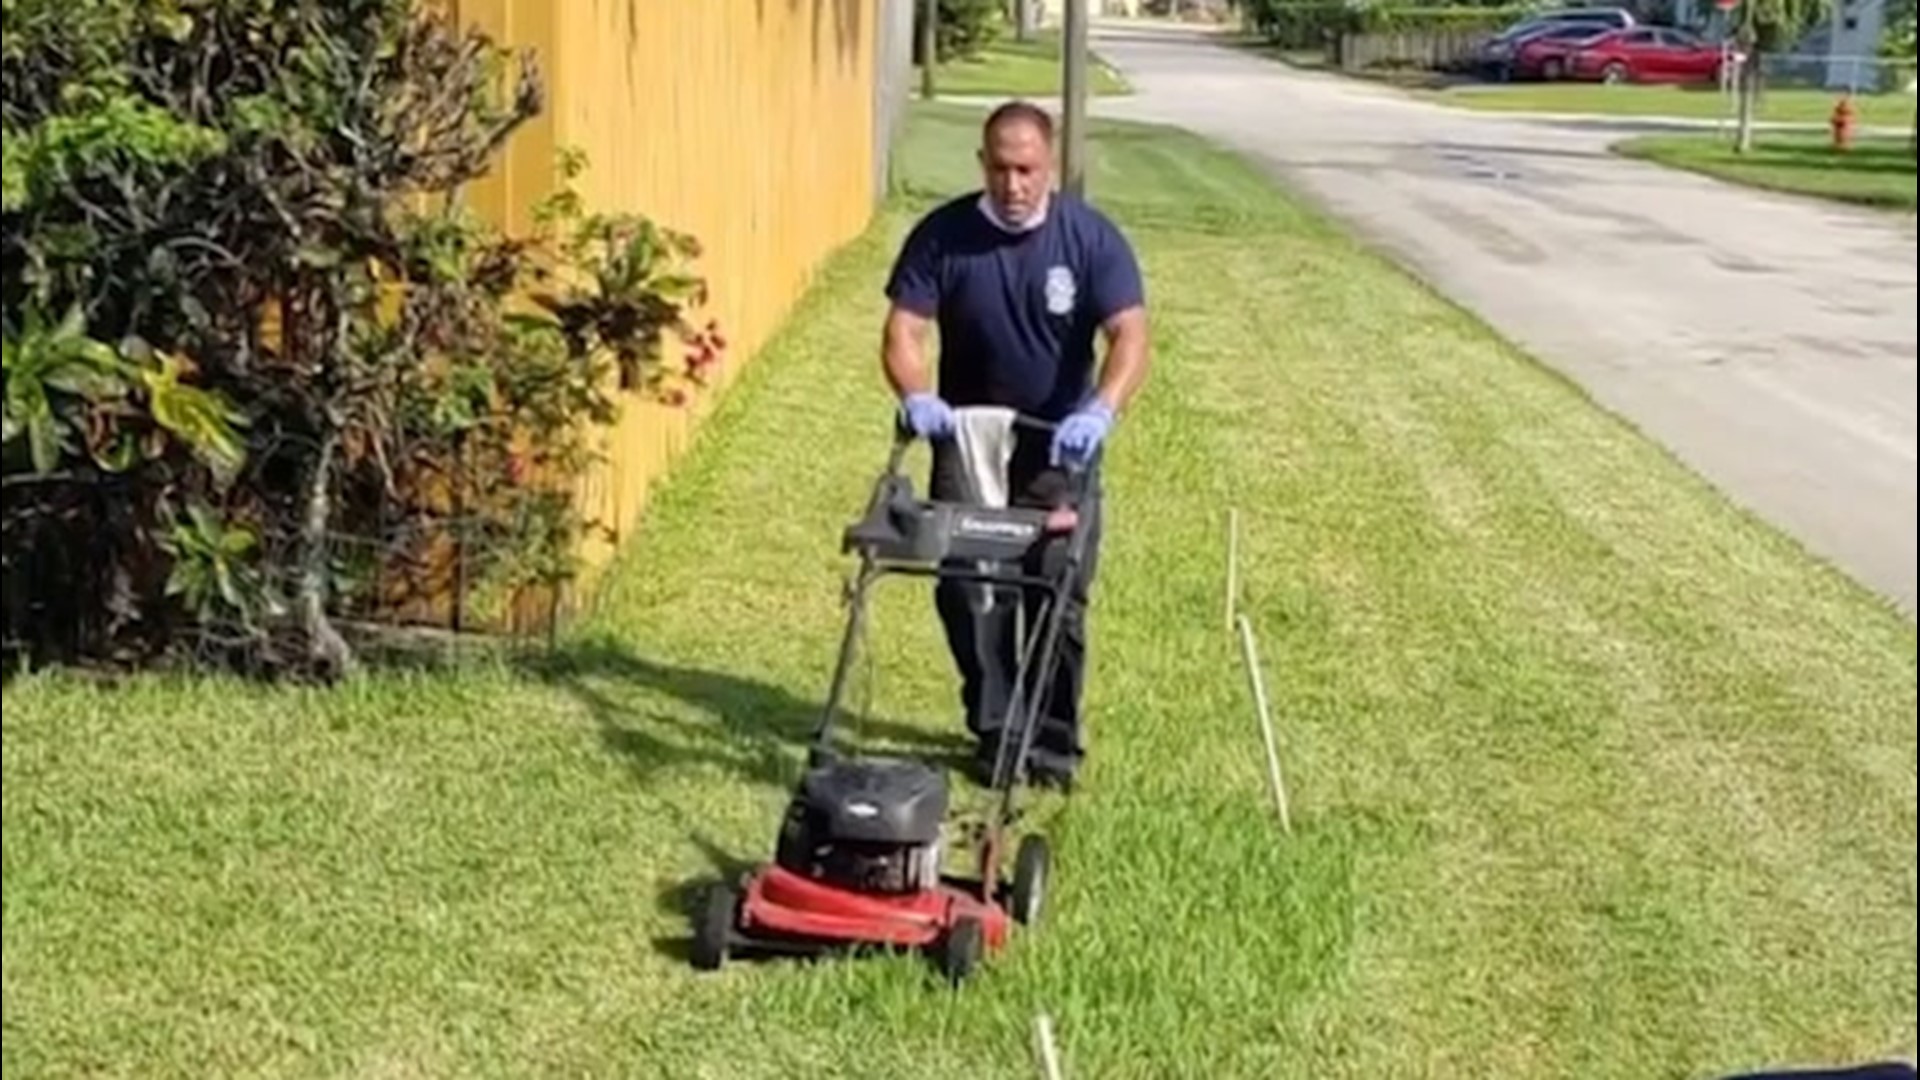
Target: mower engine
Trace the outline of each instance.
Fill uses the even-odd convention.
[[[920,762],[872,757],[833,761],[809,769],[789,805],[776,852],[776,863],[793,873],[844,888],[878,894],[906,894],[934,888],[939,885],[943,825],[949,805],[945,776]]]

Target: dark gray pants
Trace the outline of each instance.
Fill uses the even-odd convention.
[[[1018,631],[1033,635],[1038,629],[1047,590],[942,580],[936,587],[936,605],[960,679],[967,726],[980,741],[979,754],[990,764],[1006,725],[1018,663]],[[1102,501],[1097,476],[1078,513],[1091,516],[1086,552],[1075,585],[1068,591],[1058,643],[1059,661],[1043,702],[1028,764],[1036,769],[1071,776],[1086,751],[1082,704],[1087,656],[1086,615],[1098,562]],[[1049,433],[1020,430],[1009,467],[1008,490],[1015,505],[1045,505],[1028,493],[1048,470]],[[937,500],[964,500],[966,490],[959,453],[950,442],[934,442],[930,496]],[[1031,559],[1023,572],[1043,575],[1065,557],[1066,536],[1062,534]],[[1024,627],[1016,627],[1015,607],[1025,608]],[[1037,677],[1039,665],[1036,655],[1030,677]]]

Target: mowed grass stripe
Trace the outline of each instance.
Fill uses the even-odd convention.
[[[1083,795],[1040,813],[1058,848],[1048,922],[963,995],[945,993],[913,959],[740,968],[696,978],[676,951],[693,886],[766,850],[839,641],[838,539],[884,459],[888,403],[874,367],[881,280],[913,206],[970,185],[974,110],[918,108],[904,147],[903,184],[915,198],[829,267],[783,337],[744,377],[625,553],[597,617],[571,637],[562,662],[378,678],[332,694],[147,680],[113,694],[57,676],[9,686],[5,721],[6,1065],[38,1073],[630,1074],[697,1077],[1030,1075],[1031,1015],[1049,1010],[1074,1076],[1701,1076],[1767,1061],[1833,1059],[1911,1047],[1914,1004],[1914,640],[1912,627],[1738,512],[1571,389],[1269,189],[1255,170],[1179,133],[1097,124],[1093,190],[1135,236],[1153,289],[1160,370],[1112,444],[1110,528],[1094,616],[1094,758]],[[946,654],[923,586],[894,582],[875,605],[877,736],[894,745],[951,754],[959,727]],[[1294,836],[1276,830],[1246,678],[1221,611],[1225,512],[1240,508],[1245,608],[1257,624],[1294,804]]]
[[[1339,614],[1358,630],[1412,637],[1386,649],[1355,640],[1321,651],[1326,624],[1310,625],[1291,661],[1325,655],[1330,672],[1364,657],[1402,668],[1398,678],[1378,668],[1328,700],[1364,702],[1370,688],[1410,683],[1426,695],[1458,690],[1420,657],[1448,656],[1455,678],[1491,700],[1447,724],[1445,699],[1408,701],[1392,740],[1423,727],[1451,734],[1443,775],[1454,789],[1471,768],[1460,757],[1518,752],[1511,805],[1473,808],[1474,820],[1542,821],[1542,859],[1560,858],[1558,843],[1616,832],[1624,851],[1616,891],[1642,909],[1660,902],[1652,871],[1711,884],[1714,873],[1685,872],[1691,858],[1767,875],[1801,862],[1783,881],[1790,902],[1768,931],[1780,936],[1855,932],[1791,895],[1820,881],[1879,882],[1873,902],[1885,938],[1864,937],[1850,950],[1842,995],[1873,996],[1874,957],[1891,955],[1911,933],[1912,861],[1903,842],[1833,849],[1822,839],[1880,829],[1911,836],[1912,638],[1895,620],[1867,617],[1853,587],[1811,565],[1773,532],[1755,527],[1611,419],[1580,408],[1563,383],[1486,339],[1406,283],[1319,266],[1307,288],[1272,291],[1272,304],[1249,306],[1236,283],[1289,256],[1295,244],[1255,242],[1210,249],[1195,243],[1160,268],[1157,280],[1211,284],[1180,291],[1179,317],[1207,327],[1219,354],[1273,359],[1219,370],[1220,409],[1265,413],[1268,433],[1237,426],[1258,512],[1248,523],[1282,532],[1316,520],[1330,527],[1312,548],[1264,535],[1252,550],[1275,556],[1283,588],[1295,593],[1301,567],[1380,554],[1363,574],[1338,575],[1363,584]],[[1649,1031],[1670,1030],[1665,1049],[1683,1052],[1716,1017],[1685,1023],[1657,993],[1638,1012]],[[1718,911],[1722,930],[1749,917],[1739,903],[1692,905],[1684,885],[1666,899],[1681,923]],[[1629,976],[1568,987],[1600,1011],[1615,986],[1631,1002],[1649,989]],[[1362,461],[1298,467],[1301,483],[1260,483],[1303,456],[1351,447]],[[1811,973],[1795,964],[1770,981],[1775,1014],[1794,1002]],[[1541,739],[1559,739],[1570,761],[1529,783]],[[1611,750],[1622,760],[1583,779],[1577,755]],[[1869,658],[1891,663],[1865,694],[1856,677]],[[1634,844],[1665,848],[1666,866],[1638,867]],[[1302,292],[1318,301],[1309,320],[1294,317],[1286,302]],[[1570,924],[1549,906],[1541,936],[1563,936]],[[1891,983],[1891,1001],[1912,1000],[1911,970]],[[1123,214],[1133,193],[1119,187],[1101,194]],[[1685,975],[1705,976],[1681,948],[1671,962]],[[1470,787],[1437,794],[1470,803],[1486,796]],[[1645,952],[1646,936],[1628,933],[1620,952]],[[1496,973],[1511,983],[1525,982],[1526,963]],[[1433,613],[1425,635],[1410,602]],[[1218,429],[1191,423],[1189,444]],[[1756,975],[1779,956],[1737,966]],[[1513,637],[1518,628],[1540,632],[1537,643]],[[1577,1032],[1560,1039],[1580,1060]],[[1875,810],[1861,812],[1863,783]]]

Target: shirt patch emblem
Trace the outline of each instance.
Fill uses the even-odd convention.
[[[1050,314],[1064,315],[1072,312],[1077,296],[1077,285],[1072,271],[1065,265],[1055,265],[1048,270],[1045,287],[1047,308]]]

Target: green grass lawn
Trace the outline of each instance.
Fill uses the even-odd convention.
[[[1733,99],[1712,87],[1697,88],[1654,85],[1611,86],[1594,83],[1550,83],[1546,84],[1476,84],[1421,92],[1427,100],[1482,111],[1562,113],[1631,117],[1668,116],[1698,119],[1732,118],[1736,106]],[[1826,124],[1838,99],[1834,93],[1815,89],[1781,88],[1764,92],[1756,118],[1764,122]],[[1912,123],[1916,99],[1910,93],[1864,94],[1855,98],[1859,125],[1904,128]]]
[[[977,109],[917,107],[903,151],[907,200],[828,267],[787,331],[744,377],[625,553],[600,610],[553,662],[376,675],[336,692],[147,678],[116,688],[51,674],[9,685],[4,710],[4,1064],[7,1075],[523,1075],[1031,1077],[1031,1018],[1051,1013],[1068,1074],[1080,1077],[1675,1077],[1914,1050],[1917,640],[1910,624],[1742,513],[1562,381],[1276,192],[1250,167],[1182,134],[1104,123],[1092,128],[1091,188],[1136,239],[1153,294],[1159,371],[1111,444],[1109,532],[1094,613],[1093,756],[1080,793],[1048,814],[1056,867],[1045,922],[957,995],[914,958],[740,966],[699,977],[683,961],[687,903],[698,883],[768,852],[841,629],[838,541],[884,458],[889,411],[874,357],[883,273],[915,206],[970,185]],[[896,581],[875,609],[877,737],[945,754],[960,723],[926,590]],[[1246,678],[1222,621],[1223,521],[1239,507],[1244,607],[1259,629],[1296,832],[1275,829]]]
[[[936,70],[936,89],[940,95],[1045,97],[1060,95],[1062,71],[1061,46],[1058,31],[1036,31],[1027,42],[1013,40],[1011,33],[985,47],[978,57],[943,64]],[[1127,94],[1131,88],[1120,74],[1096,56],[1089,57],[1089,92],[1098,95]]]
[[[1912,210],[1916,207],[1916,172],[1913,154],[1906,139],[1863,139],[1846,153],[1834,152],[1825,136],[1759,132],[1750,155],[1735,154],[1730,135],[1651,136],[1628,140],[1616,146],[1617,152],[1755,187],[1886,208]]]

